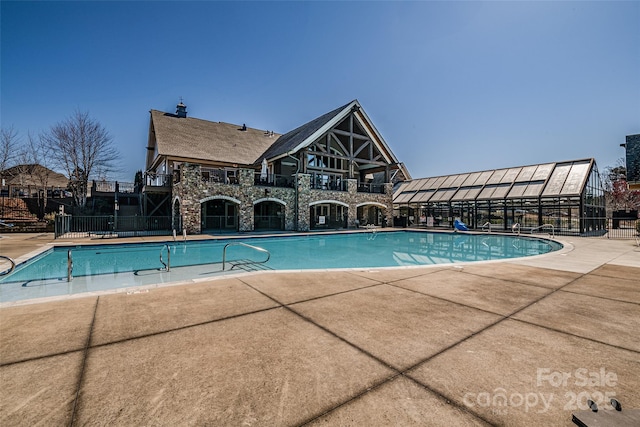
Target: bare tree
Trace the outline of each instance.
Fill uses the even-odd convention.
[[[13,126],[5,128],[4,126],[1,130],[0,153],[0,173],[11,167],[17,156],[20,141],[19,140],[18,133]]]
[[[96,171],[107,172],[115,170],[115,162],[119,158],[119,154],[112,143],[112,138],[104,127],[97,121],[91,118],[87,112],[77,111],[65,120],[52,126],[48,133],[41,134],[41,140],[52,149],[52,158],[61,170],[65,171],[70,181],[75,203],[82,207],[86,206],[88,182]]]
[[[19,153],[19,170],[21,175],[29,184],[34,186],[37,191],[39,210],[40,210],[39,217],[43,217],[47,206],[47,191],[53,176],[57,174],[50,168],[52,164],[52,147],[45,141],[40,138],[35,138],[29,134],[25,145]]]

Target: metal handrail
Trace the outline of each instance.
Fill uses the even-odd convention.
[[[366,227],[367,230],[370,230],[370,234],[367,238],[367,240],[374,240],[377,236],[377,227],[373,224],[367,224]]]
[[[165,270],[168,272],[170,271],[170,257],[171,249],[168,244],[164,244],[166,245],[163,245],[160,251],[160,263],[163,264]],[[162,256],[162,252],[166,246],[167,250],[167,263],[164,262]]]
[[[551,233],[550,233],[552,237],[555,237],[555,233],[554,226],[551,224],[544,224],[542,225],[537,227],[533,227],[531,230],[532,235],[534,231],[537,230],[541,229],[545,227],[551,227]]]
[[[517,228],[517,235],[520,235],[521,228],[519,223],[514,223],[516,224],[513,224],[511,228],[512,228],[512,233],[515,233],[515,229]]]
[[[483,229],[488,226],[488,231],[490,234],[491,230],[491,224],[490,222],[486,222],[486,223],[482,225],[481,230],[485,230]]]
[[[9,274],[14,270],[16,265],[14,260],[11,258],[7,256],[0,255],[0,259],[1,258],[8,260],[11,264],[11,267],[7,270],[0,272],[0,276],[8,275]]]
[[[225,245],[223,249],[223,254],[222,271],[226,270],[225,269],[226,259],[226,251],[229,246],[241,245],[261,252],[265,252],[267,254],[267,258],[263,261],[250,261],[235,263],[232,266],[232,268],[239,265],[252,264],[263,264],[270,260],[270,252],[263,248],[255,246],[240,242],[232,242]]]

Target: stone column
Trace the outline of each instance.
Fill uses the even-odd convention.
[[[386,219],[386,227],[393,227],[393,183],[384,183],[384,192],[386,201],[385,202],[386,208],[384,212]]]
[[[255,170],[251,169],[239,169],[238,172],[238,182],[240,186],[248,186],[253,187],[254,183],[254,178]]]
[[[349,195],[349,199],[352,201],[357,201],[360,199],[356,196],[358,195],[357,188],[358,183],[357,179],[347,179],[347,191]],[[357,217],[357,208],[356,203],[350,202],[348,212],[348,228],[357,228],[356,222],[358,218]]]
[[[239,211],[238,219],[239,221],[239,231],[254,231],[254,208],[253,204],[254,190],[254,175],[255,171],[252,169],[239,169],[238,174],[238,181],[240,189],[238,197],[241,203],[238,207]]]
[[[179,184],[175,187],[180,198],[180,202],[181,213],[183,217],[183,228],[186,229],[188,234],[201,234],[201,206],[199,202],[202,192],[201,170],[200,165],[195,164],[183,163],[181,171],[181,179]]]
[[[299,173],[297,176],[298,194],[298,201],[297,205],[298,215],[298,227],[297,231],[309,231],[310,227],[309,209],[309,205],[311,198],[311,178],[310,174]]]

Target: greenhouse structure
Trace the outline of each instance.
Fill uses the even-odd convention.
[[[453,228],[456,218],[469,228],[496,231],[552,231],[557,234],[604,234],[606,230],[605,198],[601,180],[594,158],[571,161],[541,164],[410,180],[400,183],[394,193],[394,220],[396,226],[417,226]]]

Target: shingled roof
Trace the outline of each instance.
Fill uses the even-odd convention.
[[[262,159],[262,155],[281,135],[267,131],[250,128],[243,129],[243,125],[238,125],[220,122],[215,122],[194,118],[180,118],[175,115],[151,109],[151,120],[155,135],[158,155],[204,160],[213,160],[223,162],[248,165],[257,163]]]
[[[270,159],[292,151],[325,125],[356,101],[354,100],[311,121],[279,137],[277,141],[261,156]]]
[[[279,134],[257,129],[247,128],[243,130],[243,126],[219,122],[213,122],[195,118],[180,117],[176,115],[151,109],[151,119],[155,135],[158,155],[248,165],[259,165],[263,158],[271,160],[301,149],[305,143],[311,144],[315,135],[327,127],[333,125],[347,115],[352,108],[362,108],[356,99],[346,104],[320,116],[285,134]],[[380,136],[379,141],[395,163],[397,161]]]
[[[46,181],[48,187],[66,187],[68,184],[68,180],[65,175],[57,172],[38,164],[20,164],[0,172],[0,177],[5,180],[6,185],[27,186],[41,186],[43,181]]]

